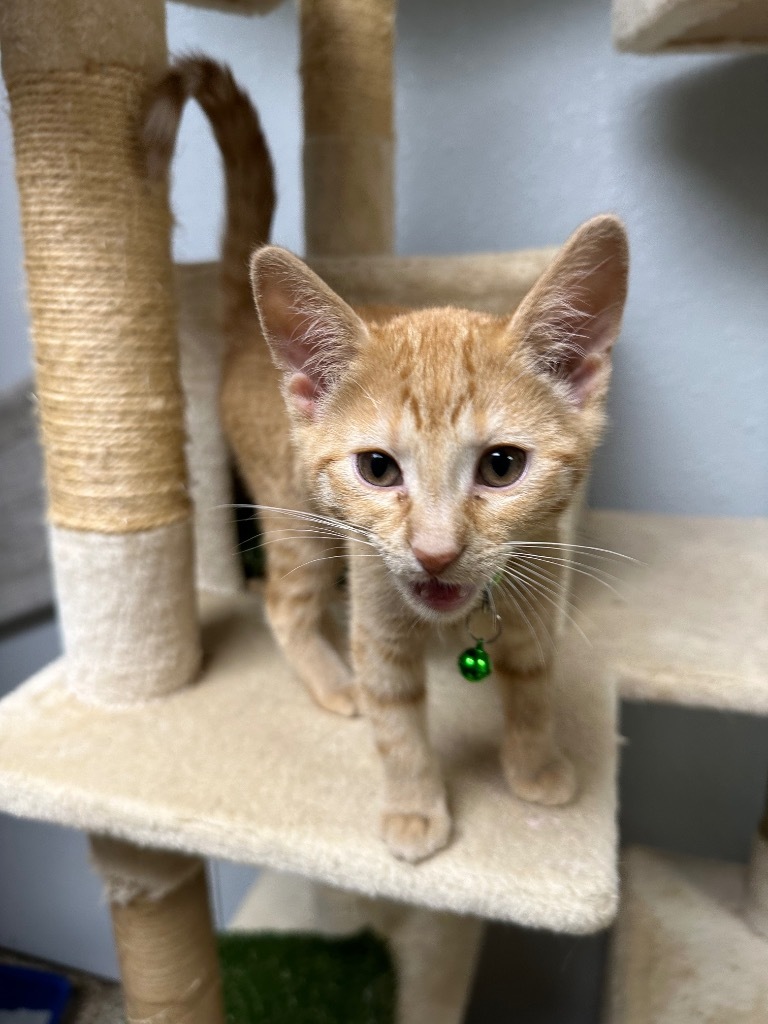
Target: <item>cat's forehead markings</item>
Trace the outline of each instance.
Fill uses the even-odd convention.
[[[413,420],[416,430],[420,432],[424,427],[424,418],[422,414],[420,401],[418,396],[414,392],[409,383],[404,383],[401,389],[401,408],[409,413]]]

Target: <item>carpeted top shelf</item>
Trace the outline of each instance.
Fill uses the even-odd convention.
[[[645,53],[715,51],[768,51],[768,3],[764,0],[613,0],[613,39],[618,49],[626,52]]]

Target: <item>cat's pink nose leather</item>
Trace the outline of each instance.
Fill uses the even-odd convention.
[[[413,545],[412,550],[414,555],[426,572],[433,576],[437,575],[452,564],[458,557],[461,553],[461,550],[456,548],[436,551],[435,550],[425,551]]]

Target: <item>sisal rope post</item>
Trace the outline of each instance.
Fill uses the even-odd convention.
[[[106,10],[100,0],[7,0],[0,7],[0,38],[14,134],[41,425],[45,454],[55,578],[67,661],[68,684],[86,701],[123,704],[154,697],[186,685],[198,670],[200,651],[193,583],[193,556],[184,452],[183,405],[180,387],[167,194],[146,186],[136,129],[146,86],[166,64],[165,15],[163,0],[113,0]]]
[[[103,880],[110,907],[128,1024],[223,1024],[222,995],[214,932],[212,927],[204,864],[199,858],[169,852],[141,849],[127,843],[104,837],[91,837],[92,858]]]
[[[393,249],[394,221],[394,145],[392,69],[394,36],[395,0],[301,0],[301,60],[305,138],[304,149],[305,228],[307,255],[322,256],[387,253]]]

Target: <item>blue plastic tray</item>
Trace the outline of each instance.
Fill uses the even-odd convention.
[[[0,964],[0,1010],[14,1010],[25,1009],[39,1011],[47,1011],[50,1015],[50,1024],[60,1024],[63,1014],[72,992],[72,986],[67,978],[47,971],[11,965]]]

